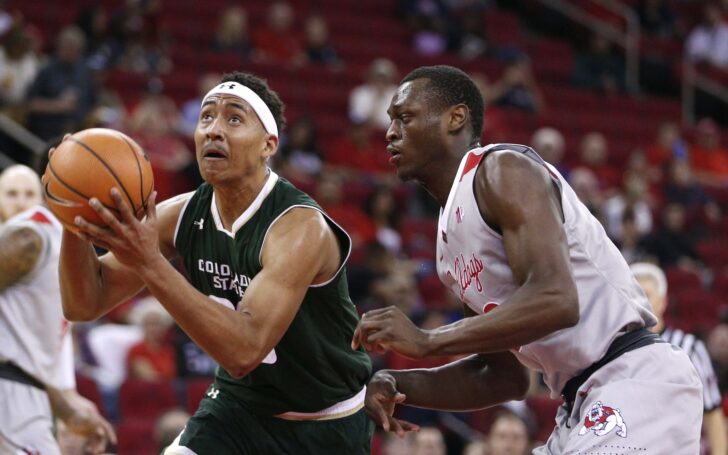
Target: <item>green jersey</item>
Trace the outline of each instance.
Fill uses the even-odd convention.
[[[371,374],[371,361],[363,350],[351,350],[350,343],[359,317],[349,296],[344,265],[351,249],[351,241],[345,231],[328,218],[315,201],[272,171],[261,192],[246,211],[237,219],[229,232],[223,227],[214,199],[213,188],[208,184],[201,185],[190,198],[182,210],[175,235],[175,245],[183,260],[190,282],[201,292],[216,302],[235,309],[250,283],[261,270],[261,251],[271,226],[283,215],[294,207],[309,207],[322,212],[339,242],[342,260],[341,267],[334,277],[325,283],[310,286],[296,315],[280,341],[257,368],[242,378],[236,379],[219,366],[216,373],[216,386],[258,415],[275,415],[286,412],[316,412],[354,396],[363,388]]]

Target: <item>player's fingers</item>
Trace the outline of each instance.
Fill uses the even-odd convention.
[[[405,432],[419,432],[421,428],[417,425],[407,421],[402,420],[398,420],[398,421],[402,427]]]
[[[389,416],[388,415],[388,419],[390,426],[391,431],[395,432],[400,438],[404,437],[405,433],[406,433],[402,425],[396,418]]]
[[[152,221],[156,221],[157,217],[156,208],[156,203],[157,191],[153,191],[149,197],[147,203],[147,215],[148,219]]]
[[[90,198],[88,203],[89,205],[109,227],[113,228],[114,225],[120,225],[118,218],[113,214],[111,210],[102,204],[98,198],[93,197]]]
[[[131,223],[137,220],[130,207],[127,201],[123,199],[120,190],[113,186],[110,190],[110,194],[115,204],[121,215],[122,220],[127,223]]]
[[[117,442],[117,436],[113,427],[109,422],[104,419],[100,417],[100,424],[107,440],[108,441],[115,445]]]
[[[351,346],[352,349],[355,350],[359,349],[360,344],[361,346],[360,337],[361,332],[360,329],[360,325],[358,324],[356,328],[352,337]]]

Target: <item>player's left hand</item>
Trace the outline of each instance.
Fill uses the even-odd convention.
[[[385,370],[381,370],[374,374],[367,386],[365,402],[365,407],[368,415],[377,425],[381,425],[385,432],[391,431],[402,437],[408,432],[412,431],[416,432],[420,430],[420,427],[407,421],[397,419],[393,417],[394,410],[396,405],[404,402],[406,396],[398,391],[396,387],[396,380]]]
[[[119,212],[119,219],[96,198],[91,198],[88,203],[98,214],[106,224],[106,226],[99,226],[89,222],[79,216],[75,221],[83,238],[113,253],[116,258],[123,264],[137,270],[149,265],[161,257],[158,234],[156,207],[156,191],[152,192],[147,202],[147,218],[142,221],[137,219],[127,201],[125,201],[117,188],[111,188],[110,194]]]
[[[361,344],[369,351],[383,352],[390,349],[408,357],[416,359],[426,356],[429,350],[428,343],[428,334],[413,324],[399,308],[392,306],[387,308],[369,311],[363,314],[355,330],[352,341],[352,348],[357,349]]]

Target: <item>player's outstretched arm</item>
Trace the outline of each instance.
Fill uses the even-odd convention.
[[[81,236],[64,229],[60,257],[59,273],[64,314],[67,319],[74,321],[84,321],[96,319],[136,294],[143,288],[144,284],[132,267],[122,264],[112,251],[98,258],[93,246],[93,242],[106,249],[110,248],[99,235],[114,236],[110,229],[93,225],[84,220],[80,220]],[[186,193],[159,204],[156,224],[158,248],[166,258],[170,258],[174,255],[173,238],[177,220],[182,207],[192,193]],[[94,198],[89,202],[92,207],[108,216],[114,217]],[[154,204],[154,194],[150,199],[149,204]],[[112,194],[118,194],[118,190],[113,189]]]
[[[496,405],[514,399],[519,400],[524,398],[529,386],[528,372],[510,352],[488,354],[477,354],[433,369],[393,370],[380,370],[372,378],[367,387],[366,407],[370,417],[387,431],[395,431],[400,434],[404,431],[409,431],[409,423],[396,420],[391,417],[395,404],[402,404],[430,409],[453,411],[466,411],[480,409]]]

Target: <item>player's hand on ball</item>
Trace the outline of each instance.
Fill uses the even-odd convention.
[[[408,432],[413,431],[418,432],[421,427],[406,421],[397,419],[393,417],[396,404],[402,403],[406,399],[405,395],[397,391],[395,379],[385,369],[376,373],[372,378],[367,386],[365,405],[367,413],[372,420],[383,428],[387,432],[391,431],[396,432],[398,436],[402,437]]]

